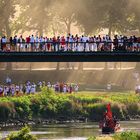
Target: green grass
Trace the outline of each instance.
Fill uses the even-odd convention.
[[[102,99],[100,100],[107,102],[105,101],[109,102],[109,101],[111,102],[122,103],[126,104],[131,103],[140,102],[140,95],[136,95],[134,92],[90,92],[85,91],[78,93],[78,96],[82,98],[86,98],[91,100],[93,99],[97,99],[95,98]]]
[[[116,134],[113,136],[109,136],[105,135],[107,136],[96,137],[92,137],[87,140],[140,140],[140,135],[138,133],[134,132],[130,132],[132,131],[128,132],[124,132]]]

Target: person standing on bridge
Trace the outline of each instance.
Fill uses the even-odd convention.
[[[30,36],[26,38],[26,51],[29,51],[30,49]]]
[[[0,97],[4,96],[3,95],[3,88],[4,87],[0,86]]]
[[[97,52],[98,49],[97,49],[96,36],[95,36],[93,37],[92,38],[92,42],[93,48],[93,52]]]
[[[66,46],[66,41],[64,36],[62,37],[61,38],[61,51],[64,51]]]
[[[31,47],[31,52],[35,51],[35,39],[33,34],[30,39]]]
[[[56,44],[57,40],[55,36],[54,36],[52,40],[53,44],[52,43],[54,52],[57,52],[58,51],[57,42]]]
[[[39,51],[39,37],[37,35],[35,38],[35,51]]]
[[[17,35],[15,35],[13,41],[14,47],[14,51],[17,51],[18,50],[17,45],[18,40]]]
[[[18,40],[19,46],[19,51],[24,51],[25,49],[25,41],[22,36],[22,34]]]
[[[114,37],[114,45],[113,43],[114,47],[114,50],[117,51],[118,49],[118,36],[116,34]]]
[[[6,46],[7,40],[6,36],[3,36],[1,40],[2,45],[1,49],[3,50],[1,51],[6,51]]]

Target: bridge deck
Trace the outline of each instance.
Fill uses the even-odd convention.
[[[140,52],[0,52],[0,62],[140,62]]]

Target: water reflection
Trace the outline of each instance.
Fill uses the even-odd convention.
[[[77,124],[79,123],[75,123],[73,124],[66,124],[48,125],[44,125],[32,127],[32,131],[31,134],[36,135],[39,139],[40,140],[85,140],[89,137],[93,136],[97,136],[101,134],[101,131],[99,130],[98,123],[83,123]],[[138,131],[136,132],[140,133],[140,121],[131,121],[127,122],[127,121],[125,122],[121,122],[121,125],[123,129],[123,131],[131,130],[134,131]],[[9,130],[5,130],[1,131],[1,133],[3,137],[8,135],[11,132],[16,131],[16,129],[7,129]]]

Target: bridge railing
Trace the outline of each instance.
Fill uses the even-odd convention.
[[[129,52],[140,51],[140,42],[125,42],[127,41],[121,42],[90,42],[86,41],[88,42],[32,42],[29,43],[25,42],[20,42],[14,43],[12,42],[0,43],[0,51],[3,52],[99,52],[103,51],[107,52],[120,51],[127,51]]]

